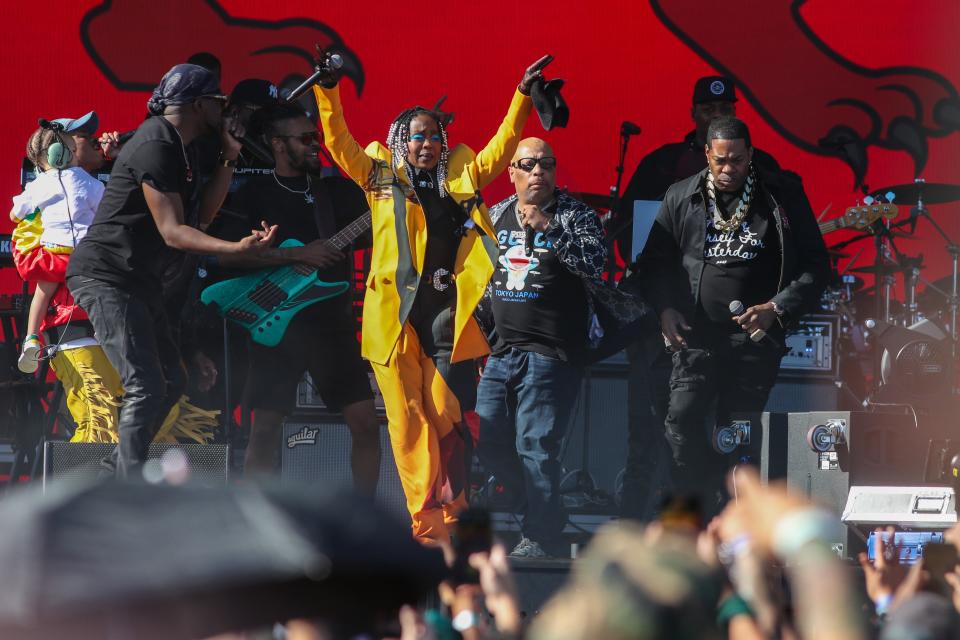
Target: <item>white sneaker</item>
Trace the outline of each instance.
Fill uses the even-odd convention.
[[[18,360],[18,369],[22,372],[28,374],[33,374],[39,369],[39,362],[38,357],[42,347],[39,337],[34,334],[27,337],[24,341],[21,354]]]

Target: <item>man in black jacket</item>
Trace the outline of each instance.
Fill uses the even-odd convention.
[[[714,497],[722,484],[723,460],[713,452],[703,427],[712,403],[717,400],[717,418],[721,424],[732,411],[762,412],[784,353],[784,327],[811,309],[818,300],[830,269],[826,248],[800,184],[785,173],[768,174],[755,169],[749,132],[744,122],[732,117],[721,117],[710,123],[706,138],[707,169],[669,187],[638,265],[645,293],[659,315],[664,339],[673,354],[669,404],[665,421],[665,433],[674,455],[674,483],[678,492],[701,494],[708,515],[719,507]],[[734,315],[730,309],[732,301],[741,301],[746,310]]]

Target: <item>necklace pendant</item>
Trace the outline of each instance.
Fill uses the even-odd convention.
[[[313,204],[315,201],[315,199],[312,194],[308,193],[305,193],[304,196],[305,202],[309,204]]]

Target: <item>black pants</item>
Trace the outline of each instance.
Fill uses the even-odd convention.
[[[672,367],[670,355],[664,350],[662,337],[658,332],[626,347],[629,364],[627,383],[628,433],[627,450],[621,502],[621,517],[645,521],[649,520],[661,499],[663,490],[668,489],[670,460],[669,448],[663,437],[663,427],[670,395],[669,384]]]
[[[770,342],[754,342],[744,331],[731,334],[695,330],[687,337],[688,347],[673,354],[673,368],[670,380],[670,396],[664,425],[666,438],[673,454],[673,480],[676,493],[700,496],[706,517],[714,515],[723,503],[726,457],[713,450],[710,434],[715,425],[724,425],[733,412],[762,412],[776,377],[784,351],[782,334],[771,334]],[[716,406],[716,415],[708,415]]]
[[[117,477],[124,478],[135,476],[146,459],[149,446],[170,409],[178,401],[186,386],[186,374],[182,364],[178,346],[172,337],[170,326],[159,291],[154,295],[136,295],[101,281],[76,276],[69,279],[67,284],[78,305],[87,313],[94,328],[95,335],[111,364],[116,368],[124,388],[123,402],[119,414],[119,445],[107,463],[116,467]]]

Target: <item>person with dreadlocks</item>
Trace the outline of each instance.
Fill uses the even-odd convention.
[[[347,130],[335,77],[314,88],[326,145],[337,164],[365,190],[373,218],[373,254],[363,308],[362,355],[371,362],[386,407],[391,443],[412,522],[413,535],[425,544],[449,541],[447,525],[455,521],[457,512],[465,506],[466,464],[463,412],[473,408],[476,396],[474,360],[488,354],[489,346],[473,315],[492,272],[497,251],[494,230],[479,192],[508,166],[532,107],[530,89],[552,57],[546,55],[527,68],[498,131],[478,154],[462,144],[449,149],[444,114],[420,106],[405,110],[390,125],[385,146],[373,141],[364,151]]]

